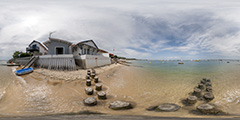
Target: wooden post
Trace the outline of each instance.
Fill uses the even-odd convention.
[[[91,76],[93,79],[96,75],[97,74],[92,74]]]
[[[98,83],[98,77],[95,77],[94,80],[95,83]]]
[[[93,89],[89,87],[85,88],[85,93],[88,95],[92,95],[93,93]]]
[[[103,100],[107,99],[106,94],[105,92],[101,91],[97,93],[98,97],[98,99],[102,99]]]
[[[86,79],[90,79],[90,76],[88,75],[86,75]]]
[[[201,82],[199,85],[198,83],[198,88],[201,89],[205,88],[204,87],[204,86]]]
[[[197,101],[197,97],[195,96],[189,96],[187,99],[187,103],[190,104],[195,104]]]
[[[87,79],[89,80],[86,80],[86,84],[87,86],[91,86],[91,80]]]
[[[201,95],[201,89],[197,88],[195,88],[193,94],[198,96]]]
[[[98,91],[101,91],[102,89],[102,84],[98,84],[100,83],[96,84],[96,88],[94,88]]]
[[[87,75],[91,76],[91,72],[89,71],[88,70]]]

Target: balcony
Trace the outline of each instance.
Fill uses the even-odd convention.
[[[29,46],[31,47],[27,47],[26,50],[27,51],[32,52],[36,51],[39,52],[39,47],[37,46]]]

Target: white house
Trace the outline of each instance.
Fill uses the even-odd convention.
[[[111,64],[111,61],[109,56],[107,52],[103,50],[100,50],[97,46],[93,40],[87,40],[77,43],[73,48],[73,53],[75,61],[77,66],[79,66],[83,68],[91,68],[106,65]]]
[[[71,42],[65,40],[54,38],[49,38],[49,40],[45,42],[44,41],[44,46],[49,49],[47,50],[49,51],[45,51],[43,55],[39,57],[38,61],[35,63],[41,68],[53,69],[60,70],[73,70],[78,68],[82,68],[86,69],[111,64],[111,61],[108,52],[100,49],[98,47],[93,40],[88,40],[80,42],[76,44],[74,44]],[[38,48],[36,47],[31,47],[34,48]],[[36,43],[38,42],[33,42]]]
[[[45,45],[38,41],[34,40],[28,45],[28,47],[26,49],[27,52],[32,53],[43,55],[46,55],[48,53],[48,49]]]
[[[87,41],[83,41],[76,44],[73,49],[73,54],[74,56],[81,55],[97,55],[98,49],[97,45],[95,44],[93,40],[85,40]]]

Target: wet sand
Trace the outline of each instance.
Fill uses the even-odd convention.
[[[155,76],[148,76],[146,71],[135,67],[119,65],[120,64],[107,66],[95,69],[100,81],[103,85],[103,89],[107,94],[107,100],[98,100],[98,105],[90,107],[86,106],[82,102],[84,98],[91,96],[96,97],[96,92],[92,95],[86,95],[84,89],[86,87],[85,82],[86,70],[72,71],[54,71],[42,69],[37,69],[31,74],[19,77],[10,84],[6,91],[5,97],[1,99],[0,110],[0,114],[2,117],[17,116],[33,116],[54,114],[75,113],[82,111],[89,111],[112,115],[109,119],[115,119],[114,115],[130,115],[157,116],[166,117],[209,118],[229,118],[239,116],[236,114],[216,115],[204,115],[192,112],[196,109],[196,106],[184,106],[181,101],[182,98],[186,98],[196,83],[192,82],[186,83],[182,81],[163,81],[166,79],[162,76],[160,84],[153,80]],[[183,107],[180,110],[175,112],[161,112],[147,111],[146,108],[166,102],[174,103]],[[115,111],[108,108],[109,104],[116,100],[132,101],[135,109]],[[95,82],[91,87],[94,89]]]

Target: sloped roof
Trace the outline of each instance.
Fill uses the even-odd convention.
[[[49,42],[52,41],[61,42],[69,45],[73,45],[71,44],[73,43],[65,40],[54,38],[49,38]],[[45,42],[47,45],[48,40],[47,42]]]
[[[106,51],[101,49],[100,48],[98,52],[101,53],[109,53]]]
[[[75,45],[84,45],[82,44],[90,46],[89,45],[85,43],[92,42],[97,49],[99,49],[96,44],[93,40],[87,40],[80,42]]]

